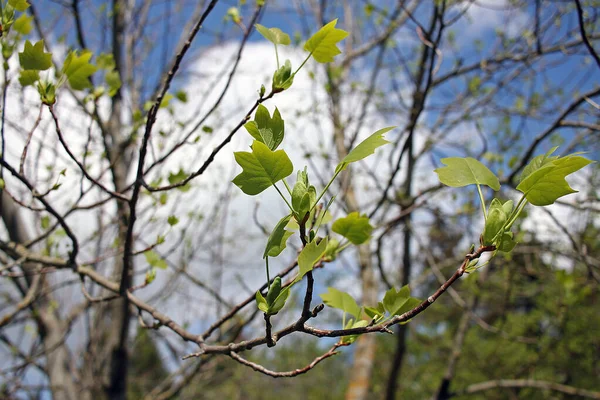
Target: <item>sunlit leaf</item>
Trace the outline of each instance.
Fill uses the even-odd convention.
[[[347,166],[349,164],[363,159],[374,153],[376,149],[390,142],[386,140],[383,135],[389,131],[395,128],[395,125],[378,130],[363,141],[352,150],[350,152],[340,163],[336,168],[336,172],[344,170]]]
[[[369,219],[366,215],[361,215],[357,212],[352,212],[346,217],[341,218],[335,221],[332,226],[332,230],[348,239],[352,243],[356,245],[362,244],[370,238],[373,228],[370,224]]]
[[[307,244],[301,252],[298,257],[298,261],[299,269],[298,275],[294,281],[294,283],[298,282],[302,279],[304,275],[312,270],[314,266],[322,257],[325,253],[327,246],[328,242],[327,238],[323,238],[318,245],[316,240],[311,242]]]
[[[294,233],[285,229],[292,215],[290,214],[280,220],[270,235],[262,258],[266,258],[268,256],[273,257],[277,257],[286,247],[286,243],[289,237]]]
[[[168,265],[166,261],[162,258],[155,252],[153,250],[149,250],[145,252],[144,253],[146,260],[150,266],[162,269],[166,269]]]
[[[80,56],[74,50],[67,55],[62,70],[66,77],[72,89],[77,90],[83,90],[92,87],[92,84],[90,80],[91,75],[96,72],[97,67],[89,62],[92,56],[92,53],[88,51],[84,51]]]
[[[500,189],[500,184],[498,179],[495,174],[479,161],[473,158],[449,157],[440,161],[447,166],[434,169],[438,175],[440,182],[448,186],[455,187],[461,187],[474,184],[486,185],[497,191]]]
[[[337,18],[324,26],[310,38],[308,40],[304,45],[304,49],[309,52],[317,62],[323,63],[332,62],[335,56],[341,53],[336,44],[348,36],[348,32],[340,29],[336,29]]]
[[[281,150],[273,151],[264,144],[257,140],[252,143],[252,152],[234,152],[236,161],[243,169],[242,173],[236,176],[233,181],[243,192],[249,195],[255,195],[260,193],[280,180],[290,175],[293,171],[293,166],[285,151]]]
[[[274,44],[289,45],[291,42],[289,35],[285,33],[278,28],[268,28],[264,26],[259,24],[255,24],[256,29],[261,35]]]
[[[358,319],[361,313],[361,308],[356,302],[352,296],[345,292],[336,289],[332,287],[328,287],[328,292],[320,295],[324,303],[330,307],[339,309],[343,311],[348,313]]]
[[[26,40],[23,52],[19,53],[19,59],[21,67],[26,70],[48,70],[52,65],[52,53],[44,53],[44,41],[41,40],[33,44],[28,40]]]
[[[543,206],[553,204],[559,197],[578,192],[571,188],[565,178],[567,176],[593,162],[593,161],[577,155],[570,155],[564,157],[556,158],[547,163],[542,163],[539,169],[534,170],[522,180],[516,189],[522,192],[530,203],[537,206]]]

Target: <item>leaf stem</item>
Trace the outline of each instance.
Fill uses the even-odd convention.
[[[523,195],[519,201],[513,212],[513,213],[507,221],[505,229],[510,229],[528,202],[525,197],[525,195]]]
[[[327,191],[328,190],[330,186],[339,174],[342,171],[336,171],[336,172],[323,190],[316,200],[314,205],[313,206],[310,211],[316,206]]]
[[[484,221],[487,221],[487,215],[485,202],[481,188],[479,184],[476,184],[482,210],[484,218]]]
[[[274,44],[275,48],[276,59],[277,65],[277,70],[279,70],[280,66],[280,64],[278,54],[278,49],[277,44]]]
[[[293,75],[296,75],[305,64],[310,58],[312,55],[312,51],[307,57],[297,69],[294,73]]]
[[[292,196],[292,192],[290,187],[289,186],[287,182],[284,177],[284,179],[282,180],[287,190],[290,195],[291,196]]]
[[[277,186],[276,187],[276,184],[273,185],[279,194],[285,202],[287,206],[288,206],[292,213],[294,213],[294,210],[290,203],[288,201]]]
[[[265,258],[266,262],[266,266],[267,284],[267,290],[270,290],[270,284],[271,286],[269,270],[268,257],[269,259],[268,254]]]

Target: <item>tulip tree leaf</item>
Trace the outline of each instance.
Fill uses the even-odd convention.
[[[91,75],[95,73],[97,69],[97,67],[89,62],[92,56],[92,53],[88,51],[84,51],[80,56],[74,51],[70,52],[65,60],[62,71],[66,76],[71,88],[75,90],[83,90],[92,87],[92,84],[90,80]]]
[[[361,215],[357,212],[352,212],[347,217],[341,218],[335,221],[332,226],[332,230],[348,239],[352,244],[358,245],[366,242],[370,238],[373,227],[369,222],[369,218],[365,215]]]
[[[247,122],[244,126],[250,135],[258,141],[265,144],[269,149],[274,150],[280,145],[284,137],[284,122],[277,107],[271,117],[267,108],[261,104],[258,107],[255,116],[254,121]]]
[[[374,133],[364,140],[346,155],[336,168],[336,172],[346,169],[347,165],[349,164],[363,159],[374,153],[377,148],[389,143],[382,135],[395,128],[395,126],[391,126],[379,130]]]
[[[32,23],[33,17],[31,16],[26,15],[28,14],[21,14],[21,16],[15,20],[14,24],[13,25],[13,29],[19,33],[25,35],[29,34],[31,32],[32,28],[31,21]]]
[[[255,24],[256,29],[261,35],[274,44],[289,45],[291,42],[289,35],[285,33],[278,28],[268,28],[264,26],[259,24]]]
[[[166,269],[168,265],[166,261],[158,255],[155,251],[151,250],[145,252],[144,253],[146,260],[150,266],[162,269]]]
[[[553,161],[559,157],[557,156],[550,156],[559,146],[554,147],[544,155],[540,155],[535,157],[526,165],[521,174],[519,182],[521,182],[531,174],[545,165]]]
[[[286,243],[289,238],[293,233],[292,231],[285,230],[285,226],[286,227],[292,215],[290,214],[280,220],[270,235],[263,255],[263,259],[268,256],[273,257],[277,257],[286,247]]]
[[[345,329],[349,329],[365,327],[368,326],[369,322],[364,320],[359,320],[355,321],[351,319],[352,320],[349,320],[345,327]],[[356,335],[351,335],[343,336],[340,341],[341,343],[346,344],[351,344],[357,339],[359,335],[355,334]]]
[[[393,287],[388,290],[385,294],[383,300],[383,305],[386,311],[392,315],[398,315],[398,312],[402,310],[405,303],[409,301],[410,297],[410,290],[408,285],[406,285],[399,290],[397,290]]]
[[[565,177],[594,162],[584,157],[572,154],[568,156],[553,159],[549,162],[541,163],[539,169],[534,170],[522,180],[516,189],[522,192],[530,203],[537,206],[544,206],[553,204],[559,197],[578,192],[571,188],[565,178]]]
[[[446,166],[435,169],[435,171],[438,175],[440,182],[448,186],[455,187],[461,187],[473,184],[485,185],[490,187],[497,192],[500,188],[500,184],[498,179],[495,174],[479,161],[470,157],[465,158],[457,157],[451,157],[440,160]]]
[[[16,10],[22,12],[26,11],[30,6],[30,5],[27,0],[8,0],[8,4]]]
[[[40,79],[39,72],[40,71],[34,70],[21,70],[19,74],[19,81],[22,86],[28,86],[32,85],[37,81]]]
[[[252,152],[235,152],[234,154],[236,161],[243,169],[242,173],[236,176],[233,181],[245,194],[251,195],[255,195],[260,193],[280,180],[290,175],[293,171],[293,165],[286,153],[282,150],[273,151],[260,141],[255,140],[252,145]]]
[[[323,238],[318,245],[316,240],[311,242],[306,245],[299,255],[298,258],[299,273],[294,282],[295,283],[299,282],[305,274],[311,271],[316,263],[320,260],[325,253],[327,246],[328,241],[327,238]]]
[[[44,53],[44,41],[41,40],[33,44],[28,40],[26,40],[23,52],[19,53],[19,59],[21,67],[26,70],[48,70],[52,65],[52,53]]]
[[[328,287],[328,292],[320,295],[324,303],[330,307],[338,309],[348,313],[358,319],[361,313],[361,307],[357,304],[355,300],[352,296],[345,292],[340,291],[332,287]]]
[[[310,52],[313,57],[317,62],[322,63],[332,62],[335,56],[342,53],[337,46],[337,44],[348,36],[348,32],[340,29],[336,29],[337,18],[324,26],[310,38],[307,41],[304,46],[304,50]]]

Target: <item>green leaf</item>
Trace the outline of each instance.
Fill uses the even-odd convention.
[[[383,305],[386,311],[392,315],[397,315],[398,311],[402,310],[402,308],[406,302],[410,299],[410,290],[408,285],[406,285],[397,291],[393,287],[388,290],[385,294],[383,300]]]
[[[160,257],[157,253],[152,250],[149,250],[145,252],[144,253],[147,263],[153,267],[154,267],[162,269],[166,269],[168,265],[166,261]]]
[[[293,84],[294,76],[292,73],[292,67],[289,58],[280,68],[276,70],[273,76],[272,83],[272,90],[275,92],[280,92],[289,88]]]
[[[401,315],[419,305],[422,301],[419,299],[412,297],[410,297],[401,307],[397,309],[395,313],[392,315]],[[405,321],[400,324],[405,324],[409,322],[409,320]]]
[[[30,5],[27,0],[8,0],[8,4],[16,10],[22,12],[26,11],[30,6]]]
[[[391,142],[384,139],[383,135],[389,131],[395,128],[395,125],[378,130],[363,141],[358,145],[340,162],[336,168],[336,172],[343,171],[347,166],[349,164],[363,159],[374,153],[377,148]]]
[[[345,328],[348,329],[363,327],[364,327],[368,326],[369,322],[364,320],[359,320],[355,322],[352,319],[346,324]],[[351,344],[357,339],[359,335],[349,335],[341,338],[341,343],[346,343]]]
[[[365,214],[361,215],[357,212],[352,212],[347,217],[341,218],[335,221],[332,226],[332,230],[348,239],[352,244],[358,245],[366,242],[370,238],[373,228],[370,224],[369,219]]]
[[[188,176],[185,171],[184,171],[181,167],[177,173],[169,173],[168,180],[169,184],[172,185],[177,184],[183,181],[188,178]],[[179,190],[183,192],[187,192],[191,187],[190,187],[189,183],[184,185],[177,188]]]
[[[92,84],[90,80],[91,75],[96,72],[97,68],[89,62],[92,56],[92,53],[88,51],[83,51],[81,55],[78,55],[76,51],[71,51],[66,58],[62,70],[66,77],[72,89],[77,90],[83,90],[92,87]]]
[[[48,229],[48,228],[50,224],[50,220],[49,216],[44,216],[42,217],[41,218],[41,222],[40,220],[41,228],[44,230]]]
[[[170,216],[169,216],[167,221],[170,226],[173,226],[178,224],[179,220],[176,216],[172,215]]]
[[[284,306],[289,296],[290,292],[290,288],[289,286],[285,288],[281,290],[281,291],[273,303],[269,306],[268,310],[268,314],[270,315],[274,315],[278,313]]]
[[[156,268],[152,267],[146,274],[145,279],[145,284],[148,285],[152,283],[155,280],[156,276]]]
[[[277,276],[273,281],[267,294],[266,300],[269,305],[273,304],[275,300],[279,295],[281,291],[282,287],[281,282],[281,277]]]
[[[340,291],[332,287],[328,287],[328,292],[320,295],[324,303],[330,307],[342,310],[342,311],[347,312],[351,315],[355,317],[355,319],[359,319],[361,312],[361,308],[356,302],[352,296],[345,292]]]
[[[4,189],[5,187],[5,182],[1,177],[0,179],[0,190]]]
[[[247,131],[258,141],[265,144],[269,149],[274,150],[280,145],[284,137],[284,122],[277,107],[273,113],[273,117],[271,117],[268,109],[261,104],[258,107],[255,116],[254,121],[250,121],[244,125]]]
[[[498,234],[506,222],[510,214],[506,212],[504,206],[501,201],[494,197],[491,202],[487,213],[487,217],[482,237],[483,239],[483,245],[487,246],[495,244],[494,239]]]
[[[112,70],[115,68],[115,63],[113,55],[108,53],[100,53],[96,58],[96,65],[99,69]]]
[[[179,101],[183,103],[187,103],[188,99],[187,93],[185,91],[181,90],[180,90],[175,93],[175,96]]]
[[[277,257],[286,247],[286,243],[289,238],[293,233],[293,232],[285,230],[285,228],[291,218],[291,214],[290,214],[280,220],[270,235],[263,255],[263,259],[268,256],[273,257]]]
[[[348,32],[340,29],[336,29],[337,18],[324,26],[310,38],[307,41],[304,46],[304,50],[310,52],[313,57],[317,62],[322,63],[332,62],[335,56],[341,53],[336,44],[348,36]]]
[[[300,221],[316,202],[317,195],[314,186],[309,185],[308,177],[305,166],[304,171],[298,171],[297,180],[292,191],[292,207],[297,214]]]
[[[517,243],[513,238],[513,233],[511,232],[503,232],[500,243],[498,246],[498,250],[504,252],[509,252],[513,250]]]
[[[372,307],[364,306],[364,310],[367,315],[371,318],[377,320],[379,320],[384,317],[385,313],[385,309],[382,302],[379,302],[377,308]]]
[[[243,169],[242,173],[236,176],[233,181],[243,192],[249,195],[255,195],[260,193],[280,180],[290,175],[293,171],[293,165],[286,153],[282,150],[273,151],[264,144],[257,140],[252,143],[252,152],[235,152],[234,154],[236,161]]]
[[[44,53],[44,41],[41,40],[33,44],[28,40],[26,40],[23,52],[19,53],[19,59],[21,67],[26,70],[48,70],[52,65],[52,53]]]
[[[119,73],[116,69],[106,73],[105,78],[106,84],[108,85],[109,89],[109,96],[112,97],[116,95],[122,84]]]
[[[34,70],[21,70],[19,74],[19,80],[20,84],[24,87],[32,85],[37,81],[40,79],[39,72],[40,71]]]
[[[440,161],[447,166],[434,169],[438,175],[440,182],[448,186],[455,187],[461,187],[473,184],[477,184],[489,186],[497,192],[500,188],[500,184],[498,179],[495,174],[479,161],[473,158],[449,157]]]
[[[311,271],[316,263],[320,260],[325,253],[327,246],[328,242],[327,238],[323,238],[318,245],[316,240],[311,242],[307,244],[301,252],[298,257],[299,273],[294,282],[295,283],[299,282],[305,274]]]
[[[334,261],[337,256],[337,252],[340,242],[336,239],[330,239],[324,256],[324,260],[329,262],[330,261]]]
[[[258,292],[257,290],[255,297],[257,304],[258,309],[264,312],[264,313],[268,313],[269,309],[269,307],[266,300],[259,290]]]
[[[537,206],[543,206],[553,204],[559,197],[578,192],[571,188],[564,178],[574,172],[575,172],[593,162],[583,157],[573,154],[568,156],[553,159],[549,162],[542,163],[540,168],[529,173],[521,182],[516,189],[522,192],[530,203]]]
[[[33,17],[31,17],[26,14],[21,14],[19,18],[16,19],[13,25],[13,27],[17,32],[21,34],[26,35],[30,33],[32,29],[31,21],[33,20]]]
[[[278,28],[267,28],[264,26],[259,24],[255,24],[256,29],[261,35],[274,44],[289,45],[291,42],[289,35],[285,33]]]
[[[521,182],[531,174],[545,165],[553,161],[559,157],[550,155],[559,147],[557,146],[549,150],[546,154],[537,156],[532,159],[525,167],[522,172],[520,177],[519,182]]]

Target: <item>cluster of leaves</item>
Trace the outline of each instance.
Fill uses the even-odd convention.
[[[279,149],[285,135],[285,123],[277,107],[271,115],[267,108],[261,104],[257,108],[254,119],[243,125],[254,140],[250,152],[238,152],[234,154],[236,162],[242,167],[242,172],[232,180],[245,194],[254,196],[271,187],[275,188],[291,212],[278,222],[269,237],[263,255],[266,265],[268,289],[265,297],[259,290],[256,294],[257,307],[267,315],[275,315],[283,308],[293,286],[322,261],[332,261],[340,251],[352,244],[359,245],[368,241],[373,229],[367,216],[354,212],[333,222],[331,230],[343,237],[342,241],[334,238],[318,236],[319,228],[333,220],[329,210],[335,195],[324,205],[319,203],[337,176],[352,163],[359,161],[374,153],[377,148],[388,143],[383,135],[395,127],[388,127],[375,132],[354,148],[337,166],[333,175],[326,186],[319,192],[310,182],[306,167],[296,173],[296,181],[292,188],[285,179],[294,172],[294,167],[285,150]],[[278,45],[287,45],[291,43],[289,36],[277,28],[268,28],[256,24],[257,31],[274,44],[277,62],[277,67],[272,80],[272,92],[277,93],[290,88],[297,73],[311,57],[321,63],[331,62],[341,52],[336,45],[349,34],[335,27],[337,19],[323,27],[305,42],[304,48],[309,54],[297,70],[292,73],[291,62],[287,59],[282,67],[279,62]],[[322,297],[325,304],[343,311],[342,326],[346,328],[366,326],[369,322],[362,317],[368,316],[382,322],[387,311],[390,317],[403,310],[402,304],[412,305],[418,300],[411,298],[406,287],[399,291],[389,290],[379,308],[360,307],[350,295],[331,287]],[[277,277],[271,282],[268,265],[268,257],[277,257],[286,247],[287,241],[297,230],[304,245],[298,257],[298,275],[288,286],[282,287],[281,277]],[[281,180],[287,191],[287,196],[276,186]],[[342,341],[350,344],[355,337],[344,337]],[[353,317],[346,322],[346,313]],[[264,85],[261,89],[261,99],[264,94]]]
[[[62,63],[62,67],[54,74],[48,72],[42,76],[42,72],[51,70],[53,66],[52,53],[45,51],[45,45],[43,39],[33,43],[26,39],[22,52],[18,53],[20,68],[18,80],[22,86],[31,86],[35,85],[44,104],[53,105],[56,101],[56,90],[67,82],[73,91],[82,91],[88,89],[94,89],[92,96],[96,98],[106,93],[113,97],[122,84],[112,56],[108,54],[102,54],[97,57],[95,66],[91,61],[92,53],[86,49],[79,52],[75,50],[68,52]],[[2,38],[1,43],[4,68],[8,70],[8,61],[12,56],[22,39],[32,31],[32,17],[24,13],[30,6],[27,0],[9,0],[0,4],[2,12],[1,18]],[[104,78],[105,86],[93,87],[91,80],[91,76],[100,69],[105,70]]]
[[[593,162],[577,153],[561,157],[552,155],[558,147],[554,147],[545,154],[534,157],[523,170],[516,189],[523,194],[515,206],[513,200],[503,201],[494,197],[487,208],[481,189],[481,185],[487,186],[498,192],[501,186],[498,177],[484,165],[480,162],[470,157],[464,158],[457,157],[445,158],[441,160],[445,166],[435,170],[441,183],[453,187],[462,187],[475,184],[479,195],[485,224],[480,239],[481,246],[494,246],[493,256],[499,251],[507,253],[512,251],[516,244],[511,228],[528,202],[536,206],[544,206],[551,205],[559,198],[577,191],[570,187],[565,177]],[[471,271],[484,265],[477,265],[477,260],[473,260],[466,270]]]

